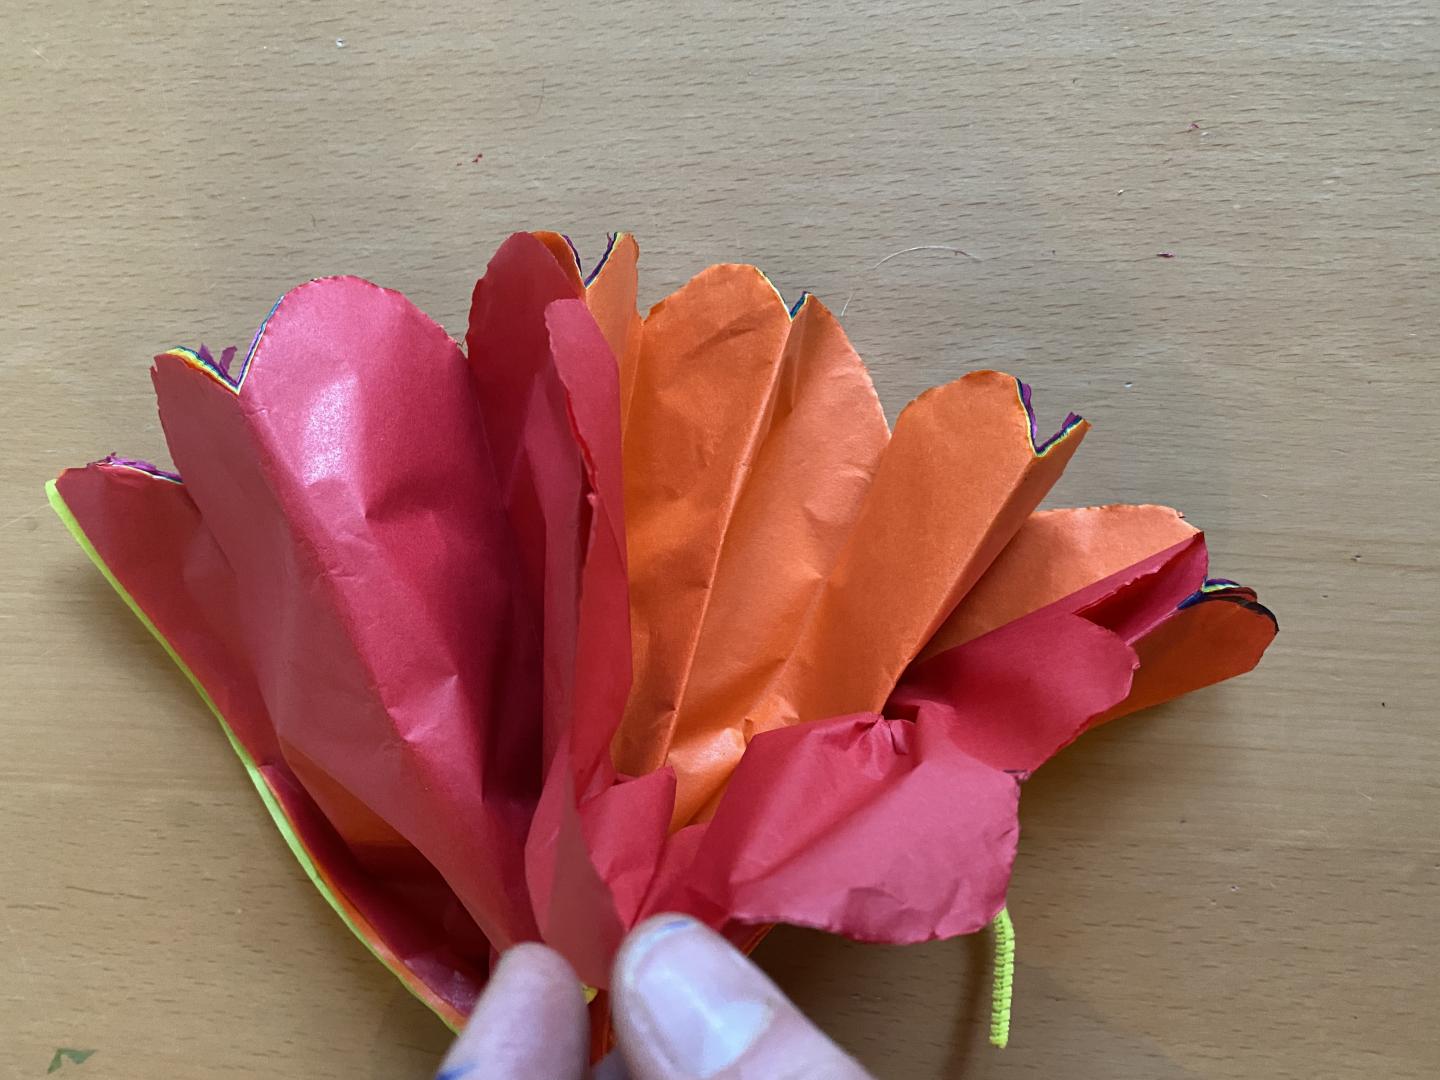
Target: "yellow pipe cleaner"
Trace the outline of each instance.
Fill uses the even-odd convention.
[[[991,1005],[990,1041],[993,1046],[1003,1049],[1008,1043],[1011,1018],[1015,946],[1014,928],[1007,908],[1002,908],[991,924],[995,937],[995,951]]]

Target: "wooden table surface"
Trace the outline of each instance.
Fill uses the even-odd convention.
[[[785,987],[881,1077],[1241,1078],[1433,1077],[1440,1073],[1440,739],[1437,716],[1440,351],[1440,28],[1433,0],[1349,4],[957,2],[436,2],[304,4],[233,0],[3,4],[0,166],[0,661],[0,1076],[42,1076],[60,1047],[95,1051],[59,1072],[86,1080],[269,1077],[419,1080],[435,1065],[447,1032],[351,938],[293,863],[209,714],[44,507],[43,480],[111,450],[165,460],[146,370],[152,354],[175,343],[244,344],[276,295],[309,276],[350,271],[401,289],[458,332],[475,276],[508,231],[542,226],[568,231],[592,259],[612,228],[639,233],[647,301],[714,261],[756,262],[789,298],[808,288],[838,307],[892,414],[921,388],[975,367],[998,366],[1034,383],[1042,422],[1075,407],[1096,425],[1053,502],[1171,501],[1209,532],[1215,571],[1257,586],[1284,629],[1259,672],[1087,737],[1027,784],[1012,906],[1019,937],[1014,1036],[1007,1052],[985,1046],[985,940],[883,949],[779,930],[758,954]]]

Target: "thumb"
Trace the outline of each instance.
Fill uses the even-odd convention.
[[[612,990],[612,1010],[620,1048],[634,1080],[865,1080],[869,1075],[810,1023],[764,974],[718,935],[688,917],[671,915],[648,920],[629,937],[618,956]]]
[[[447,1055],[436,1080],[579,1080],[586,1072],[588,1024],[580,982],[566,962],[552,950],[534,943],[517,945],[504,954],[477,1003],[470,1021]]]

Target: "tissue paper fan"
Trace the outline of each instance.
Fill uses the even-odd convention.
[[[292,851],[347,924],[406,985],[453,1026],[467,1013],[497,953],[519,940],[543,940],[563,953],[587,985],[602,989],[625,929],[658,910],[686,910],[748,948],[769,924],[787,921],[871,941],[912,942],[980,930],[1001,912],[1016,844],[1019,783],[1088,727],[1251,669],[1273,636],[1275,621],[1247,589],[1207,578],[1204,539],[1173,510],[1149,505],[1037,511],[1087,430],[1076,416],[1040,440],[1023,382],[982,371],[922,394],[889,431],[865,370],[833,316],[811,296],[790,309],[753,267],[713,266],[639,318],[635,241],[619,235],[588,281],[563,237],[520,233],[501,246],[475,290],[465,350],[399,294],[344,276],[306,283],[279,300],[241,363],[183,349],[157,356],[152,376],[176,473],[116,456],[63,474],[50,488],[55,507],[104,574],[194,683],[223,726]]]

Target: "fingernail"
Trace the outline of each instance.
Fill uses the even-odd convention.
[[[776,992],[770,982],[722,939],[692,919],[680,917],[657,922],[625,948],[618,974],[628,1009],[672,1067],[686,1077],[709,1078],[737,1060],[765,1032],[775,1011]]]

